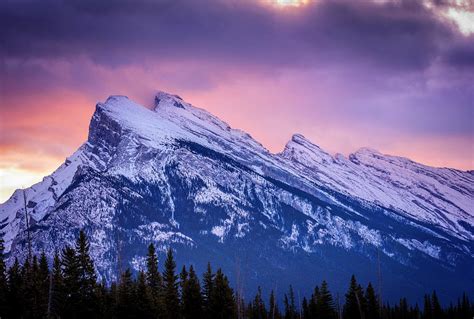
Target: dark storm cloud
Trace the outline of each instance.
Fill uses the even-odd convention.
[[[139,63],[144,59],[162,60],[198,59],[279,67],[315,65],[324,66],[328,63],[367,64],[394,70],[424,69],[438,56],[447,52],[443,60],[450,64],[469,63],[472,58],[465,49],[467,41],[448,24],[444,24],[422,6],[413,1],[379,4],[366,1],[326,1],[316,2],[297,12],[288,12],[257,1],[232,1],[210,0],[191,1],[169,0],[154,1],[148,0],[130,1],[124,0],[104,1],[80,0],[68,1],[55,0],[35,1],[22,0],[18,1],[5,1],[0,4],[0,30],[3,41],[2,52],[6,57],[25,58],[39,57],[68,59],[80,56],[85,56],[100,64],[111,66]],[[462,49],[456,51],[441,50],[453,41]]]

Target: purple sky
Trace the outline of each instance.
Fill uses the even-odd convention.
[[[367,145],[386,153],[405,156],[430,165],[474,169],[474,5],[462,0],[379,1],[305,1],[297,6],[283,6],[272,0],[137,0],[98,1],[94,0],[7,0],[0,3],[0,23],[2,67],[1,78],[0,150],[0,177],[4,186],[0,193],[0,201],[6,198],[13,189],[35,180],[57,167],[87,136],[88,123],[96,102],[114,94],[124,94],[143,103],[150,103],[156,88],[177,93],[193,104],[208,109],[236,127],[246,130],[271,150],[278,153],[293,133],[300,132],[328,151],[347,154]]]

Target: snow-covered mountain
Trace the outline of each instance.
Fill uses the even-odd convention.
[[[176,250],[178,262],[192,263],[202,270],[208,260],[222,267],[245,292],[254,292],[255,285],[283,290],[290,283],[303,292],[310,291],[316,282],[324,278],[334,285],[333,290],[343,292],[352,272],[364,281],[378,282],[378,264],[386,296],[419,295],[434,288],[450,298],[474,288],[474,174],[453,169],[428,167],[405,158],[385,155],[370,149],[361,149],[347,158],[342,155],[332,156],[300,135],[294,135],[280,154],[272,154],[246,133],[229,127],[226,123],[202,109],[196,108],[175,95],[158,92],[153,108],[146,108],[122,96],[110,96],[105,103],[98,103],[91,121],[88,140],[52,174],[28,189],[15,191],[9,200],[0,206],[0,230],[4,235],[9,260],[27,255],[27,233],[24,197],[27,201],[30,234],[34,251],[52,254],[74,240],[80,228],[86,230],[91,239],[91,249],[100,275],[107,280],[114,280],[119,270],[127,268],[142,269],[147,245],[152,241],[163,251],[170,245]]]

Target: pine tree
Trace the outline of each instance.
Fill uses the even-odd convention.
[[[263,303],[261,287],[258,287],[258,290],[256,295],[251,306],[251,318],[256,319],[266,319],[267,317],[267,313],[264,302]]]
[[[431,299],[429,295],[425,295],[424,298],[424,303],[423,318],[426,319],[434,319],[433,317],[433,313],[432,308]]]
[[[158,269],[158,260],[155,248],[153,244],[149,244],[148,251],[146,261],[147,272],[146,273],[146,278],[147,284],[150,289],[154,314],[157,316],[163,311],[163,307],[161,303],[162,291],[162,284],[163,284],[161,275]]]
[[[379,316],[380,310],[379,312],[380,307],[378,299],[376,296],[375,291],[370,281],[366,290],[366,294],[365,298],[367,303],[366,315],[365,319],[378,319],[381,317]]]
[[[470,319],[472,313],[473,316],[474,315],[474,311],[471,312],[471,306],[468,298],[465,292],[464,292],[461,300],[458,307],[459,311],[459,318],[464,319]]]
[[[279,313],[278,308],[276,303],[274,291],[272,290],[270,295],[269,302],[269,319],[274,319],[279,317]]]
[[[210,317],[211,299],[212,294],[214,279],[214,275],[212,272],[211,266],[209,262],[208,262],[206,271],[203,275],[203,288],[202,292],[204,313],[206,318]]]
[[[80,305],[80,268],[78,259],[74,248],[68,246],[63,249],[62,254],[62,268],[63,282],[64,294],[63,313],[63,317],[70,318],[79,318],[78,314],[81,312]]]
[[[437,318],[443,318],[444,314],[440,304],[439,300],[437,296],[436,291],[433,291],[431,298],[432,314],[433,318],[439,319]]]
[[[95,292],[97,280],[94,265],[89,254],[90,246],[89,242],[83,230],[81,230],[76,243],[76,255],[78,267],[79,301],[78,299],[79,307],[79,315],[82,317],[87,317],[97,312],[98,306],[95,302],[96,290]]]
[[[309,309],[309,305],[307,300],[305,296],[303,299],[302,306],[302,314],[304,319],[308,319],[311,318],[310,310]]]
[[[353,319],[361,318],[362,319],[364,314],[363,309],[363,292],[360,285],[358,285],[356,279],[354,275],[352,275],[349,288],[346,294],[346,301],[344,306],[343,315],[344,313],[344,318]]]
[[[194,318],[198,319],[202,318],[202,303],[201,290],[199,280],[196,274],[192,265],[191,264],[189,271],[189,275],[185,285],[182,289],[182,310],[183,318],[186,319]]]
[[[58,253],[55,253],[54,260],[53,258],[52,281],[51,293],[49,296],[48,304],[50,316],[55,317],[61,317],[62,312],[62,308],[64,304],[65,298],[64,280],[62,272],[62,263]]]
[[[336,314],[333,298],[328,288],[328,285],[326,281],[321,282],[321,287],[319,291],[319,296],[317,299],[317,308],[318,316],[316,317],[323,319],[331,319],[335,318],[335,314]]]
[[[285,306],[285,319],[296,319],[297,317],[297,312],[296,308],[295,301],[294,293],[292,285],[290,285],[288,295],[285,294],[285,298],[284,302]]]
[[[117,317],[127,319],[135,318],[139,318],[137,311],[137,301],[135,293],[135,286],[130,269],[127,269],[122,275],[118,289],[117,312]]]
[[[18,318],[23,317],[23,311],[25,304],[24,298],[23,283],[22,268],[17,258],[15,258],[14,264],[10,267],[7,273],[8,275],[8,290],[7,297],[8,313],[7,318]]]
[[[319,286],[316,286],[311,296],[309,303],[309,312],[312,318],[316,318],[319,316],[319,312],[318,305],[320,297],[320,291]]]
[[[144,272],[140,271],[137,276],[136,289],[137,311],[137,318],[154,318],[153,307],[151,293],[150,289],[147,284],[146,280],[146,276]]]
[[[210,314],[209,318],[213,318],[220,319],[229,318],[233,317],[236,311],[235,302],[233,294],[233,291],[230,287],[228,279],[219,268],[215,275],[214,281],[213,281],[210,299]]]
[[[6,266],[4,260],[4,246],[3,233],[0,233],[0,318],[2,317],[6,317],[7,315],[7,296],[8,286],[7,279]]]
[[[165,314],[165,318],[171,319],[179,317],[180,311],[180,305],[178,291],[178,285],[177,281],[178,277],[175,273],[176,265],[171,248],[167,251],[167,257],[165,261],[165,269],[163,275],[163,295],[164,293],[163,299]]]

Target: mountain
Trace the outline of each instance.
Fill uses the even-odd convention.
[[[208,260],[227,271],[237,288],[245,294],[254,294],[257,285],[283,293],[290,283],[301,293],[307,293],[323,278],[342,296],[353,273],[363,282],[371,281],[382,288],[383,296],[392,301],[402,295],[415,298],[435,288],[440,296],[451,300],[463,291],[472,291],[474,284],[474,174],[453,169],[428,167],[405,158],[386,155],[370,149],[362,149],[346,157],[339,154],[333,157],[301,135],[294,135],[280,154],[272,154],[247,133],[235,129],[211,114],[186,102],[178,96],[160,92],[155,97],[153,108],[147,108],[121,96],[111,96],[103,103],[98,103],[91,121],[87,141],[53,173],[29,188],[15,191],[11,198],[0,206],[0,229],[4,234],[8,262],[28,255],[28,235],[34,252],[46,251],[49,255],[74,242],[79,230],[84,229],[91,238],[91,250],[100,277],[110,282],[127,267],[137,270],[143,268],[147,245],[152,242],[163,252],[170,246],[175,250],[178,263],[192,263],[202,272]],[[25,215],[25,200],[29,214]]]

